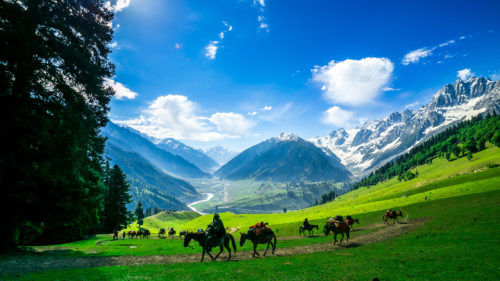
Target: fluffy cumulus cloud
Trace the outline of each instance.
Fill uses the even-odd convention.
[[[325,66],[321,67],[317,66],[312,70],[313,74],[313,80],[321,84],[324,91],[324,96],[332,103],[356,106],[366,104],[372,102],[378,95],[391,78],[394,67],[393,63],[388,58],[378,58],[370,57],[359,60],[348,59],[340,62],[331,61]]]
[[[254,124],[246,119],[243,115],[231,112],[227,113],[216,113],[209,117],[205,117],[198,114],[198,106],[185,96],[179,95],[167,95],[159,97],[150,104],[148,108],[144,110],[138,118],[124,121],[118,121],[118,123],[127,125],[143,133],[153,137],[161,139],[166,138],[173,138],[183,140],[188,140],[207,141],[228,138],[238,137],[242,134],[246,133]]]
[[[426,48],[421,48],[410,52],[405,55],[402,61],[403,66],[404,65],[408,65],[412,63],[416,63],[420,61],[423,58],[430,56],[435,49],[435,48],[428,49]]]
[[[465,81],[469,78],[473,76],[474,74],[469,67],[465,69],[459,70],[457,73],[457,78],[458,76],[461,80]]]
[[[267,105],[263,107],[259,110],[266,111],[272,110],[272,106],[269,106]]]
[[[208,120],[215,125],[218,131],[224,134],[231,136],[237,136],[243,134],[249,130],[249,129],[255,125],[254,123],[246,119],[243,115],[237,113],[230,112],[226,113],[216,113],[212,115]]]
[[[105,78],[104,83],[105,86],[114,88],[115,94],[115,98],[120,100],[127,99],[133,99],[139,94],[135,92],[134,92],[129,89],[124,85],[121,83],[108,78]]]
[[[354,113],[353,112],[344,110],[337,106],[333,106],[326,111],[324,112],[322,121],[326,124],[331,125],[342,127],[345,127],[348,122],[349,124],[349,122],[354,115]]]

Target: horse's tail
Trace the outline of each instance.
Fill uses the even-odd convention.
[[[235,241],[234,237],[230,234],[228,234],[230,238],[235,254],[237,250]]]

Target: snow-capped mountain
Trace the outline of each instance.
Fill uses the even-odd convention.
[[[237,155],[238,153],[234,151],[232,151],[224,147],[220,146],[215,146],[205,151],[205,154],[215,160],[218,164],[223,165],[225,164]]]
[[[223,178],[235,180],[250,179],[261,181],[276,181],[280,182],[301,181],[345,181],[349,179],[351,175],[336,156],[326,154],[320,149],[310,142],[306,141],[295,135],[282,133],[279,137],[271,138],[245,150],[215,172],[215,175]]]
[[[373,121],[369,121],[358,127],[346,130],[341,128],[332,132],[327,136],[313,138],[309,140],[327,153],[337,155],[345,166],[356,176],[360,176],[371,171],[425,139],[455,123],[486,112],[500,112],[500,81],[494,81],[484,78],[472,77],[466,81],[458,80],[453,84],[447,85],[437,92],[430,103],[415,110],[407,109],[401,112],[396,112],[383,119]]]

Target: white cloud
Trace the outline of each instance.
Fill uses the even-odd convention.
[[[116,42],[111,42],[113,43],[109,44],[109,47],[112,48],[117,48],[118,47],[118,43]]]
[[[177,43],[174,45],[176,49],[180,49],[182,47],[181,44]]]
[[[265,7],[265,0],[253,0],[253,4],[255,5],[258,4],[263,7]]]
[[[323,113],[323,117],[322,121],[326,124],[333,125],[341,127],[346,127],[347,123],[350,121],[354,114],[353,112],[344,110],[337,106],[333,106]]]
[[[206,141],[238,137],[251,128],[254,124],[250,121],[246,120],[241,114],[233,113],[216,113],[209,117],[200,116],[198,113],[198,105],[191,101],[186,96],[178,95],[168,95],[164,96],[160,96],[151,103],[148,108],[144,110],[138,118],[124,121],[115,121],[118,123],[127,125],[145,134],[159,139],[168,138],[173,138],[183,140],[187,140]]]
[[[265,18],[263,16],[259,16],[257,17],[259,24],[260,22],[259,27],[259,28],[265,31],[265,32],[269,32],[269,25],[265,22]]]
[[[267,106],[267,105],[263,107],[259,110],[263,111],[267,111],[272,110],[272,106]]]
[[[466,68],[466,69],[459,70],[457,73],[457,77],[458,77],[463,81],[465,81],[469,78],[475,74],[473,73],[472,73],[470,68]]]
[[[245,133],[252,127],[256,124],[246,119],[243,115],[237,113],[229,112],[227,113],[216,113],[211,116],[209,120],[216,126],[218,131],[229,135],[235,137]]]
[[[129,99],[133,99],[139,94],[137,93],[132,91],[125,86],[121,83],[105,77],[104,81],[104,85],[108,87],[112,87],[114,89],[115,93],[115,98],[121,100],[126,98]]]
[[[404,65],[408,65],[412,63],[417,63],[421,59],[431,55],[435,48],[428,49],[424,47],[410,52],[405,55],[402,61],[403,66]]]
[[[252,116],[254,116],[258,114],[256,111],[252,111],[254,112],[248,112],[247,115]]]
[[[489,76],[492,80],[500,80],[500,73],[494,73]]]
[[[461,40],[466,39],[466,36],[461,36],[459,39]]]
[[[442,47],[456,43],[455,42],[455,40],[450,40],[444,43],[439,44],[439,47]]]
[[[221,43],[225,36],[226,31],[227,32],[232,31],[232,26],[230,25],[225,21],[222,22],[226,28],[227,29],[223,31],[218,34],[218,36],[220,39],[220,41],[210,41],[208,45],[205,48],[205,56],[210,59],[212,60],[216,58],[216,55],[219,48],[219,44]]]
[[[339,62],[331,61],[325,66],[321,67],[317,66],[312,70],[313,74],[313,80],[322,84],[322,88],[325,91],[324,96],[333,103],[337,103],[351,105],[360,105],[372,102],[391,78],[394,66],[392,62],[386,58],[378,58],[371,57],[358,60],[347,59]]]
[[[108,9],[109,10],[111,10],[116,13],[117,12],[119,12],[126,8],[130,5],[130,0],[117,0],[113,6],[111,3],[111,1],[109,1],[105,2],[104,7]]]
[[[211,41],[210,40],[209,45],[208,44],[205,48],[205,56],[210,59],[215,59],[217,52],[217,51],[219,47],[217,46],[219,42],[220,41]]]
[[[402,89],[399,88],[385,87],[381,90],[386,91],[398,91]]]
[[[420,103],[421,102],[417,101],[416,102],[409,104],[404,107],[406,109],[415,109]]]

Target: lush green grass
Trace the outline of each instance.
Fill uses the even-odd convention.
[[[155,215],[145,218],[142,226],[141,227],[150,230],[153,235],[157,234],[160,228],[169,229],[167,228],[173,227],[178,231],[186,223],[200,216],[198,213],[191,211],[185,211],[181,212],[161,212]],[[138,223],[133,223],[124,231],[132,230],[136,230],[140,227],[136,224]]]
[[[26,275],[21,279],[52,280],[185,280],[246,280],[258,273],[259,279],[276,280],[370,280],[374,277],[378,277],[382,280],[500,280],[499,266],[500,254],[497,248],[500,242],[500,191],[483,193],[423,202],[407,206],[406,210],[413,218],[429,216],[434,217],[422,226],[409,234],[378,243],[328,252],[282,257],[270,257],[238,262],[228,262],[154,265],[136,266],[117,266],[53,271]]]

